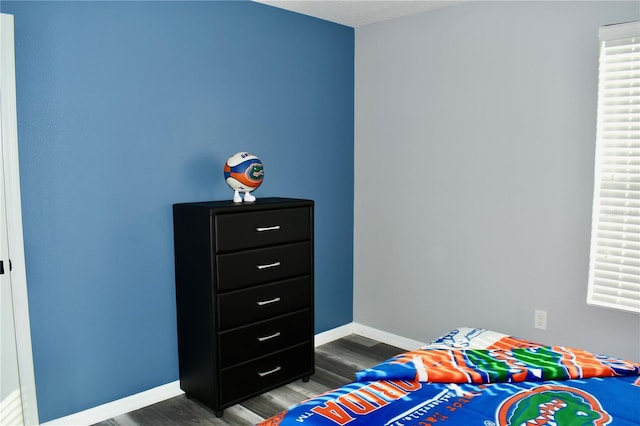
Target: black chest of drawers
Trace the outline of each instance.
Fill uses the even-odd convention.
[[[307,380],[314,372],[314,323],[313,300],[314,288],[313,201],[283,198],[263,198],[251,203],[235,203],[228,201],[177,204],[173,205],[176,290],[180,385],[187,395],[209,406],[221,417],[224,409],[256,395],[301,378]]]

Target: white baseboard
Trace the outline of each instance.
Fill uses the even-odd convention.
[[[179,381],[175,381],[142,392],[92,408],[44,423],[41,425],[52,426],[83,426],[90,425],[154,404],[179,395],[183,393],[179,386]]]
[[[391,333],[387,332],[358,323],[351,323],[352,329],[352,333],[400,348],[404,350],[413,350],[424,345],[426,343],[407,338]]]
[[[315,335],[315,345],[316,347],[347,336],[351,334],[356,334],[365,337],[406,350],[413,350],[426,344],[422,342],[404,337],[355,322],[350,323]]]
[[[316,334],[314,339],[316,347],[347,336],[353,333],[353,322],[345,325],[341,326]]]
[[[101,422],[109,419],[165,400],[183,394],[179,386],[179,381],[175,381],[139,393],[67,416],[41,424],[45,426],[85,426]],[[352,334],[356,334],[407,350],[415,349],[424,344],[420,342],[357,323],[350,323],[315,335],[315,347]]]

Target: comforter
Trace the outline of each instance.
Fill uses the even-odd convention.
[[[356,381],[301,403],[263,422],[258,426],[295,425],[325,426],[346,425],[438,426],[455,425],[471,426],[520,425],[640,425],[640,364],[571,348],[543,345],[483,329],[460,328],[416,350],[398,355],[372,368],[356,373]]]

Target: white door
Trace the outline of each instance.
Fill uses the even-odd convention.
[[[6,220],[6,210],[4,192],[4,178],[0,185],[0,262],[0,319],[1,323],[0,334],[1,345],[0,358],[0,399],[0,425],[24,425],[18,366],[15,332],[13,302],[8,247]]]
[[[39,425],[37,410],[29,320],[22,226],[18,155],[13,24],[13,15],[0,14],[0,178],[0,262],[0,344],[0,425]]]

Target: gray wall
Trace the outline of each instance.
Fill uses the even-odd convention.
[[[366,26],[356,30],[356,126],[355,149],[354,321],[417,340],[426,341],[459,326],[484,327],[549,344],[572,346],[640,361],[640,316],[586,305],[595,134],[599,25],[640,19],[638,2],[475,2],[456,5],[422,15]],[[548,327],[545,332],[533,328],[534,309],[548,310]]]

